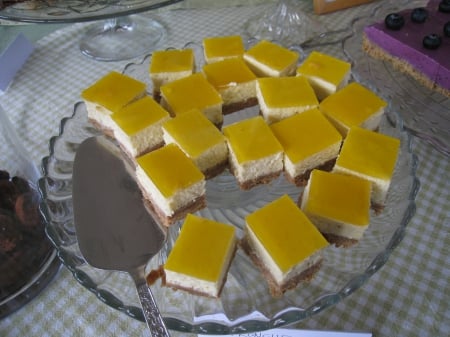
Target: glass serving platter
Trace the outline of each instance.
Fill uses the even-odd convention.
[[[415,0],[411,1],[388,1],[382,3],[352,22],[352,35],[344,41],[343,49],[346,55],[353,63],[353,72],[356,79],[361,83],[370,85],[389,100],[393,109],[401,115],[406,129],[415,135],[429,142],[437,149],[445,154],[450,156],[450,98],[426,88],[410,76],[395,69],[390,62],[382,61],[368,56],[362,49],[362,34],[364,27],[372,23],[383,20],[387,14],[408,8],[422,7],[429,1]]]
[[[322,268],[310,283],[303,283],[280,298],[272,298],[264,279],[245,254],[239,248],[232,264],[220,300],[191,295],[183,291],[176,291],[162,286],[159,279],[151,285],[152,290],[168,328],[184,332],[208,334],[227,334],[258,331],[279,327],[306,319],[339,302],[351,294],[384,265],[393,250],[401,242],[408,224],[415,211],[415,199],[419,185],[416,175],[416,156],[411,152],[410,136],[403,128],[401,117],[392,108],[388,110],[380,125],[380,132],[399,138],[402,143],[385,210],[379,215],[371,214],[371,223],[362,240],[356,246],[346,249],[329,246],[324,253],[324,262]],[[47,232],[57,249],[59,258],[81,284],[96,295],[103,302],[139,320],[144,320],[132,279],[126,273],[98,270],[88,265],[80,253],[74,228],[72,208],[72,172],[74,156],[80,143],[87,138],[100,133],[88,122],[84,103],[80,102],[74,106],[73,115],[61,121],[60,134],[50,139],[50,154],[42,160],[44,175],[38,185],[44,200],[41,209],[47,220]],[[240,190],[233,176],[227,171],[219,176],[208,181],[206,187],[207,208],[199,211],[199,215],[235,225],[240,236],[244,225],[244,219],[247,214],[286,193],[296,201],[303,190],[290,183],[282,176],[267,185],[258,186],[248,191]],[[140,62],[127,65],[123,72],[148,84],[148,92],[152,94],[152,85],[148,75],[150,54]],[[167,243],[160,253],[150,261],[147,270],[157,269],[165,260],[176,238],[181,222],[170,227]],[[253,107],[225,116],[224,125],[259,114],[259,107]],[[201,46],[195,43],[189,43],[184,47],[194,49],[197,69],[201,69],[203,58]],[[332,45],[318,47],[322,51],[342,57]]]
[[[180,0],[103,0],[99,1],[93,0],[56,0],[52,1],[38,0],[27,0],[25,1],[19,1],[3,8],[0,5],[0,18],[24,22],[49,23],[77,22],[88,21],[117,17],[119,14],[123,16],[164,7],[182,1]]]

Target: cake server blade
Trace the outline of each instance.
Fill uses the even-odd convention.
[[[112,142],[103,137],[91,137],[82,142],[76,152],[73,170],[73,207],[75,228],[80,250],[86,261],[93,267],[108,270],[126,271],[133,277],[142,306],[143,312],[152,336],[169,336],[168,332],[145,278],[145,267],[148,262],[162,247],[166,238],[166,231],[155,220],[146,206],[138,186],[133,178],[132,171],[132,165],[125,160],[120,151]]]

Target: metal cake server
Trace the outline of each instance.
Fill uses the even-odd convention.
[[[137,184],[133,178],[131,165],[124,160],[116,146],[104,137],[100,136],[87,139],[80,145],[76,153],[73,170],[73,208],[76,233],[80,250],[87,262],[94,267],[107,270],[127,271],[134,280],[142,306],[144,315],[152,336],[169,336],[168,332],[152,294],[146,282],[144,269],[149,260],[160,250],[166,238],[166,232],[153,218],[146,207]]]

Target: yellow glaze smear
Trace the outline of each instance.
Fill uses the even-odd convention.
[[[370,206],[371,184],[369,181],[353,176],[327,172],[319,170],[313,170],[310,177],[310,181],[308,201],[303,209],[305,213],[318,215],[330,219],[359,226],[368,226],[370,219]]]
[[[196,157],[211,147],[225,141],[224,135],[218,130],[216,126],[205,117],[203,113],[196,109],[180,114],[174,118],[165,122],[162,126],[168,134],[170,134],[181,148],[192,157]]]
[[[271,256],[275,262],[284,273],[317,251],[327,246],[327,242],[317,229],[297,206],[288,195],[283,196],[257,210],[246,217],[246,223]]]
[[[156,51],[152,54],[152,58],[150,63],[149,70],[150,73],[159,73],[172,72],[189,71],[189,70],[193,71],[194,67],[194,54],[192,49],[183,49],[181,50],[175,49],[171,50],[164,50]]]
[[[112,115],[111,117],[124,132],[129,135],[132,135],[157,122],[164,118],[169,117],[169,113],[158,104],[154,99],[149,96],[144,97],[124,107]]]
[[[113,71],[109,73],[100,79],[91,86],[82,91],[81,96],[84,100],[98,104],[113,112],[117,111],[137,97],[145,93],[146,87],[145,83],[141,82],[130,77]]]
[[[196,278],[208,281],[215,282],[219,281],[223,269],[226,268],[227,257],[235,247],[235,228],[232,226],[190,214],[188,214],[183,224],[179,235],[172,250],[169,255],[165,264],[164,268],[173,271]]]
[[[239,58],[231,58],[205,65],[203,68],[203,71],[206,76],[207,80],[218,90],[238,85],[238,84],[250,82],[256,80],[256,76],[249,68],[246,64],[243,59]]]
[[[176,80],[161,87],[161,94],[173,110],[175,114],[182,113],[194,109],[198,109],[201,111],[207,107],[224,103],[223,102],[221,96],[214,87],[210,84],[202,73],[198,73]]]
[[[223,128],[223,133],[226,137],[239,163],[242,163],[247,161],[256,160],[282,152],[283,148],[261,116],[257,116],[252,118],[246,119],[227,126]]]
[[[246,51],[246,55],[253,58],[263,64],[269,67],[278,71],[282,71],[283,70],[297,61],[299,56],[297,52],[292,51],[286,48],[272,42],[266,40],[262,40],[252,47]]]
[[[260,91],[267,106],[273,108],[314,106],[318,106],[319,102],[313,89],[306,78],[302,77],[279,77],[275,78],[269,77],[261,78],[257,80]]]
[[[297,69],[297,74],[302,75],[308,77],[317,77],[321,78],[327,82],[331,83],[337,86],[345,77],[351,69],[351,64],[342,60],[336,58],[316,51],[313,51],[304,61]]]
[[[342,141],[342,136],[323,114],[317,109],[313,109],[299,114],[294,115],[271,125],[270,126],[273,132],[282,145],[286,154],[293,163],[299,162],[333,145]]]
[[[349,131],[343,145],[339,156],[335,164],[353,171],[362,173],[370,176],[387,180],[391,179],[392,175],[394,171],[399,151],[400,143],[399,139],[358,127],[352,127]]]
[[[361,125],[365,121],[371,116],[376,113],[382,108],[386,107],[387,103],[370,90],[357,82],[353,82],[342,89],[324,99],[319,106],[320,110],[329,116],[343,123],[348,127]]]
[[[222,36],[208,37],[203,40],[203,44],[205,56],[209,59],[212,58],[225,57],[223,58],[234,57],[242,57],[244,53],[244,44],[241,36],[237,35],[233,35],[229,36]]]
[[[137,162],[156,186],[163,196],[167,198],[172,196],[178,191],[187,188],[196,183],[204,179],[204,175],[202,173],[195,165],[182,151],[179,147],[174,144],[170,144],[158,149],[137,158]]]

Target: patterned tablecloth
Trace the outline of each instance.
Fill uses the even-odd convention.
[[[384,266],[358,290],[338,304],[294,326],[303,329],[349,331],[371,331],[374,336],[446,336],[450,330],[450,241],[449,237],[450,221],[450,170],[449,159],[419,139],[413,139],[413,150],[419,159],[417,175],[421,182],[421,188],[416,198],[417,211],[407,228],[405,237]],[[98,62],[81,55],[78,49],[78,39],[90,24],[85,23],[72,25],[54,32],[38,41],[34,53],[15,79],[7,92],[0,96],[2,104],[37,163],[48,153],[48,139],[57,134],[61,118],[69,116],[81,90],[109,70],[122,70],[126,62]],[[78,284],[67,269],[63,268],[54,280],[42,293],[23,308],[0,321],[0,336],[149,336],[145,324],[131,318],[99,301],[94,295]],[[220,35],[239,34],[246,19],[265,9],[265,5],[248,7],[234,7],[214,9],[178,10],[152,14],[168,27],[166,46],[182,47],[185,41],[200,41],[206,35]],[[368,6],[361,6],[318,18],[329,29],[345,28],[360,11],[366,10]],[[4,162],[5,145],[0,143],[0,162]],[[307,2],[305,9],[312,12],[312,6]],[[173,331],[174,336],[182,335]]]

